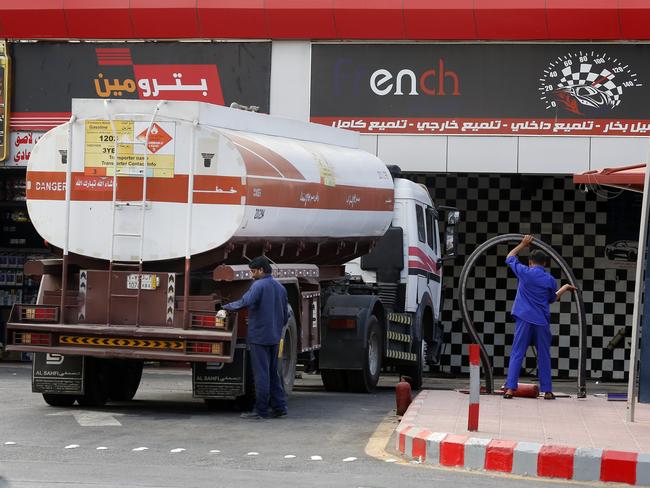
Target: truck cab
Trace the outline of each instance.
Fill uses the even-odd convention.
[[[443,327],[441,321],[441,311],[443,303],[442,270],[443,261],[454,256],[456,252],[456,238],[454,229],[459,217],[458,209],[435,206],[426,187],[403,178],[394,177],[395,199],[393,218],[389,228],[370,253],[346,265],[346,272],[354,279],[361,280],[366,286],[373,286],[386,312],[383,366],[393,366],[401,373],[410,377],[412,385],[417,388],[421,385],[422,373],[425,364],[438,364],[443,338]],[[441,241],[439,220],[446,211],[445,239]],[[440,242],[446,243],[444,250]]]

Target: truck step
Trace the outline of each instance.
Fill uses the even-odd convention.
[[[411,335],[398,332],[391,331],[387,331],[386,335],[388,340],[391,341],[396,341],[410,344],[412,342],[412,338]]]
[[[117,208],[141,208],[144,206],[145,210],[151,208],[151,202],[147,201],[144,202],[140,201],[115,201],[113,205]]]
[[[141,263],[129,262],[117,262],[113,261],[110,266],[113,268],[119,267],[117,268],[132,268],[139,269],[141,265],[139,264]]]
[[[417,360],[417,356],[415,353],[400,351],[389,349],[387,352],[387,358],[402,360],[415,362]]]
[[[413,318],[412,314],[402,313],[394,313],[394,312],[387,315],[388,320],[397,324],[411,326],[412,324]]]

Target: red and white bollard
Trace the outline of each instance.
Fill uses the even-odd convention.
[[[480,383],[480,349],[478,344],[469,344],[469,351],[470,373],[470,389],[469,402],[468,425],[468,431],[477,431],[479,422]]]

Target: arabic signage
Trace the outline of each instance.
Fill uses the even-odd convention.
[[[28,160],[35,145],[45,132],[29,131],[12,131],[10,133],[9,156],[5,162],[5,166],[27,166]]]
[[[247,105],[258,105],[262,112],[268,112],[270,83],[270,43],[263,42],[195,43],[188,42],[94,43],[37,42],[28,44],[12,43],[12,56],[15,61],[14,74],[15,86],[19,87],[13,95],[12,120],[13,128],[30,128],[30,124],[43,123],[49,118],[53,119],[71,111],[71,98],[95,98],[193,100],[225,105],[235,102]]]
[[[32,391],[38,393],[63,394],[83,394],[84,361],[82,356],[65,356],[58,354],[43,353],[35,352],[33,356],[32,387]]]
[[[139,144],[146,142],[146,152],[147,156],[146,167],[148,177],[174,177],[175,142],[175,122],[160,122],[154,123],[149,130],[149,123],[141,121],[118,120],[114,122],[115,134],[109,121],[101,120],[87,120],[85,123],[84,174],[88,176],[113,176],[116,166],[118,175],[139,176],[144,175],[145,153],[145,144]],[[117,159],[115,157],[117,147]]]
[[[650,45],[490,44],[421,44],[413,45],[357,44],[343,45],[324,44],[312,46],[311,121],[367,133],[388,134],[489,135],[589,135],[649,136],[650,129]]]
[[[9,108],[10,90],[9,73],[10,75],[10,60],[7,51],[6,41],[0,41],[0,128],[0,161],[6,160],[8,151],[7,142],[7,136],[9,132],[9,117],[7,116]]]

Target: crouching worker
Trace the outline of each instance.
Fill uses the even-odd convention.
[[[517,387],[520,369],[529,345],[535,344],[537,351],[537,365],[540,390],[545,392],[544,399],[549,400],[555,399],[552,389],[550,350],[552,336],[550,328],[550,304],[557,300],[567,291],[573,291],[577,288],[567,284],[556,290],[556,280],[544,269],[547,259],[546,254],[540,250],[533,250],[530,254],[527,266],[520,263],[517,254],[532,243],[534,238],[530,235],[526,235],[518,245],[507,254],[506,264],[511,268],[518,279],[518,289],[511,313],[516,322],[514,339],[509,364],[504,399],[511,399]]]
[[[248,332],[247,341],[249,350],[255,388],[255,402],[254,411],[242,413],[243,418],[255,419],[286,416],[288,411],[286,395],[278,367],[278,355],[283,329],[288,320],[288,306],[286,289],[271,276],[272,270],[267,258],[261,256],[252,260],[249,264],[254,281],[249,289],[240,300],[222,306],[224,310],[233,311],[248,308]]]

